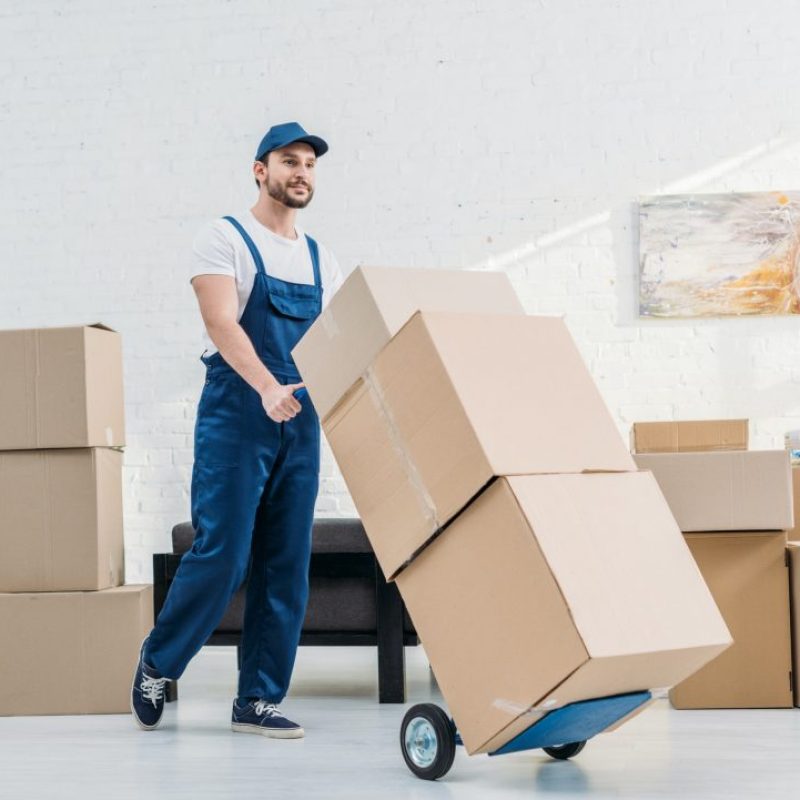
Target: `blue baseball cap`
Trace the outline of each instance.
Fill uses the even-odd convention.
[[[279,149],[295,142],[303,142],[309,144],[314,150],[318,158],[328,151],[328,144],[319,137],[308,134],[296,121],[273,126],[269,129],[259,144],[254,160],[258,161],[271,151]]]

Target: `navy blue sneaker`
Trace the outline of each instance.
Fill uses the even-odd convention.
[[[276,705],[260,700],[252,701],[240,706],[237,700],[234,700],[233,705],[231,726],[233,731],[239,732],[259,734],[274,738],[301,738],[305,735],[303,728],[296,723],[288,719],[281,713]]]
[[[144,662],[143,656],[148,637],[146,637],[141,646],[139,659],[133,681],[131,695],[131,709],[134,717],[141,728],[147,730],[152,730],[159,725],[163,714],[165,698],[165,688],[168,678],[162,677],[159,672]]]

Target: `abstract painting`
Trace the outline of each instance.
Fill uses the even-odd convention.
[[[666,195],[640,199],[640,255],[639,314],[645,317],[685,317],[793,314],[800,313],[800,192],[760,192],[752,193]]]

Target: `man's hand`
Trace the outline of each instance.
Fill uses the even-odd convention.
[[[305,383],[298,383],[284,385],[276,384],[263,391],[261,395],[262,404],[268,416],[275,422],[284,422],[293,418],[301,411],[302,407],[298,400],[293,396],[293,392],[304,387]]]

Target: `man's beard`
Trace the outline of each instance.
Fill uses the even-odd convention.
[[[267,191],[270,197],[286,206],[290,208],[301,209],[306,207],[313,197],[313,189],[306,184],[307,196],[303,199],[295,198],[289,194],[288,190],[279,184],[273,183],[267,177],[266,185]]]

